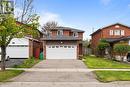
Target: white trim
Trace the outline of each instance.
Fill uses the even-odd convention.
[[[121,30],[121,35],[125,35],[125,31],[123,30]]]
[[[63,30],[58,30],[57,32],[57,36],[62,36],[63,34]]]
[[[76,37],[78,37],[78,32],[73,32],[73,36]]]
[[[46,45],[46,59],[77,59],[77,45]]]
[[[110,30],[109,33],[111,35],[113,35],[113,30]]]

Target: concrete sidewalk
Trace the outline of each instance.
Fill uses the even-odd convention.
[[[88,69],[84,63],[80,60],[44,60],[46,61],[41,61],[40,63],[36,65],[32,68],[28,69],[24,68],[16,68],[19,70],[25,70],[25,72],[18,76],[12,79],[10,79],[11,82],[4,83],[0,84],[0,87],[130,87],[130,82],[118,82],[106,83],[102,83],[96,80],[96,76],[92,73],[92,71],[99,70],[104,70],[125,71],[130,71],[130,69]],[[13,68],[7,68],[10,69],[15,69]]]
[[[104,70],[102,71],[130,71],[130,69],[86,69],[88,68],[84,69],[85,68],[81,69],[79,68],[73,69],[68,69],[70,68],[66,69],[68,68],[64,69],[54,68],[49,69],[51,68],[46,69],[48,68],[45,69],[35,68],[8,68],[6,69],[18,70],[31,71],[35,71],[48,72],[87,72],[98,71],[96,70],[100,71]]]
[[[92,82],[8,82],[10,83],[5,83],[2,85],[0,85],[0,87],[130,87],[130,82],[118,82],[106,83]]]

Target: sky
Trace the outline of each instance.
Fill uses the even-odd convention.
[[[90,38],[90,34],[100,28],[104,26],[109,25],[115,23],[122,23],[128,25],[130,25],[130,0],[34,0],[33,4],[36,11],[40,17],[40,24],[42,25],[44,24],[48,21],[57,21],[60,26],[65,26],[74,28],[83,30],[85,31],[84,38],[85,39]]]

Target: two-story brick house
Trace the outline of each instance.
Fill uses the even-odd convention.
[[[81,54],[82,56],[82,45],[83,35],[84,31],[80,30],[67,27],[57,27],[54,29],[50,29],[50,34],[47,36],[43,38],[43,40],[44,58],[49,59],[78,59]]]
[[[130,35],[130,27],[119,23],[117,23],[107,26],[104,27],[99,29],[93,33],[91,35],[92,39],[91,42],[91,46],[93,50],[94,54],[96,51],[96,49],[98,44],[100,40],[100,39],[104,38],[102,39],[106,39],[110,44],[111,42],[113,46],[113,43],[118,42],[122,40],[128,39],[128,38]]]

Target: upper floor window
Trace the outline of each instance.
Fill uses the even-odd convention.
[[[78,37],[78,33],[76,32],[74,32],[73,35],[74,37]]]
[[[124,35],[124,30],[110,30],[109,33],[110,31],[110,35]]]
[[[57,33],[58,37],[59,36],[63,35],[63,30],[58,30]]]
[[[121,31],[119,30],[114,30],[114,35],[121,35]]]

